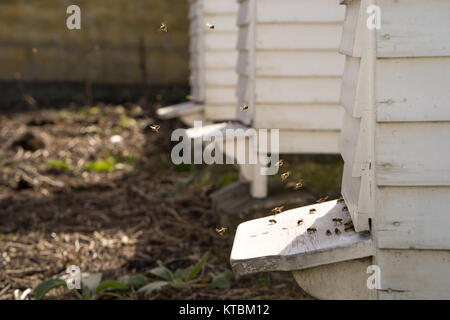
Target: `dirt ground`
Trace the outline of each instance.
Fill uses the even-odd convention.
[[[147,272],[151,268],[163,265],[172,270],[192,266],[208,251],[209,256],[203,272],[205,278],[230,269],[229,260],[234,230],[230,230],[222,237],[214,231],[217,226],[212,213],[210,193],[236,180],[238,174],[232,166],[174,166],[170,160],[170,131],[181,124],[175,121],[159,123],[161,127],[159,134],[152,130],[154,108],[129,104],[123,106],[100,106],[89,108],[70,107],[4,115],[0,117],[0,299],[14,299],[14,291],[21,293],[28,288],[32,289],[42,281],[64,275],[68,265],[78,265],[84,273],[103,273],[103,279],[114,279]],[[168,288],[148,296],[135,293],[115,296],[121,299],[301,299],[308,298],[295,283],[290,273],[271,273],[243,277],[239,279],[233,278],[229,289],[214,289],[206,285],[192,286],[181,289]],[[67,289],[52,290],[46,297],[50,299],[77,299],[76,295]],[[331,178],[335,189],[339,187],[339,178]],[[319,183],[316,191],[319,196],[323,188]]]

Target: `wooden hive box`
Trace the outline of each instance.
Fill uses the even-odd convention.
[[[237,77],[235,70],[237,58],[236,44],[237,38],[237,30],[236,19],[238,6],[235,0],[190,0],[189,18],[190,22],[189,36],[190,40],[190,63],[190,81],[192,101],[187,103],[160,109],[159,114],[161,118],[169,118],[196,114],[189,117],[189,124],[192,125],[192,120],[203,120],[207,122],[222,120],[231,120],[236,117],[235,112],[236,99],[235,92]]]
[[[341,153],[345,161],[342,188],[342,193],[357,233],[364,234],[370,232],[372,249],[350,258],[341,253],[349,246],[340,238],[331,246],[319,236],[308,241],[288,238],[284,235],[293,223],[287,217],[294,216],[297,220],[303,208],[287,211],[284,217],[277,218],[282,223],[288,220],[288,226],[281,225],[270,237],[279,239],[278,248],[290,248],[290,256],[285,256],[286,249],[278,252],[277,261],[270,266],[270,270],[293,270],[296,280],[314,295],[323,298],[332,297],[390,299],[450,299],[450,235],[448,231],[450,198],[450,154],[448,146],[450,139],[449,85],[450,81],[450,39],[446,33],[450,28],[450,2],[439,0],[422,1],[418,0],[349,0],[342,1],[347,7],[340,50],[346,57],[341,97],[345,112],[340,141]],[[273,261],[274,252],[267,256],[267,249],[245,253],[248,240],[242,240],[251,235],[249,230],[258,230],[259,222],[250,221],[237,230],[231,261],[237,273],[264,271],[265,261]],[[367,295],[362,289],[356,290],[369,276],[365,269],[371,264],[379,266],[380,286]],[[371,15],[370,6],[375,4],[381,11],[381,29],[369,29],[366,24]],[[316,205],[320,218],[335,215],[329,203]],[[319,252],[326,258],[310,267],[311,258]],[[342,290],[348,282],[353,283],[354,289]],[[361,242],[352,242],[352,246],[360,246]],[[362,263],[356,268],[352,267],[357,261]],[[285,260],[296,262],[286,266]],[[343,284],[339,279],[347,279]],[[304,238],[302,231],[297,231]]]
[[[238,95],[237,118],[245,124],[255,128],[280,129],[280,153],[338,153],[339,131],[342,119],[343,111],[339,103],[339,96],[345,58],[338,53],[344,15],[344,8],[332,0],[239,0],[238,24],[239,28],[238,45],[238,60],[237,67],[238,77],[237,97]],[[241,110],[243,105],[248,105],[248,111]]]

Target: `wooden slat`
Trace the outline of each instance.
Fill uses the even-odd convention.
[[[448,228],[450,217],[448,210],[450,206],[450,187],[380,187],[377,192],[377,216],[375,229],[377,233],[378,247],[383,248],[389,248],[406,249],[410,248],[419,249],[450,249],[450,235]]]
[[[225,105],[221,104],[217,105],[209,103],[205,105],[205,117],[210,120],[212,121],[216,121],[221,120],[219,121],[231,120],[236,119],[236,108],[235,104]]]
[[[205,14],[228,14],[228,13],[232,14],[237,12],[238,8],[238,4],[236,0],[202,0],[203,2],[203,9]]]
[[[289,154],[339,154],[338,146],[339,136],[340,135],[339,131],[321,130],[288,130],[283,129],[279,131],[280,139],[280,153]]]
[[[376,67],[377,117],[379,121],[450,121],[450,91],[448,85],[450,82],[450,57],[432,58],[390,59],[378,59]]]
[[[224,86],[235,87],[237,83],[237,76],[236,72],[232,69],[206,69],[205,76],[205,83],[207,87],[220,86]]]
[[[192,102],[184,102],[186,103],[182,103],[178,104],[157,109],[157,114],[159,118],[164,119],[171,119],[190,114],[194,114],[203,111],[204,107],[204,106],[200,104],[196,104]]]
[[[237,101],[236,95],[234,87],[209,87],[205,94],[205,100],[207,103],[220,104],[235,104]]]
[[[289,210],[275,216],[271,216],[253,220],[240,224],[236,232],[235,238],[231,255],[231,264],[234,272],[241,275],[258,272],[302,270],[320,265],[372,256],[373,252],[370,235],[344,231],[342,226],[338,228],[342,231],[339,235],[334,233],[335,225],[332,219],[336,217],[346,221],[350,219],[349,215],[341,210],[342,206],[334,200],[319,204]],[[317,228],[317,232],[311,234],[306,231],[311,227]],[[315,214],[308,213],[311,208],[317,209]],[[326,229],[333,231],[331,236],[326,235]],[[299,226],[296,221],[303,218],[303,224]],[[270,218],[275,218],[276,224],[269,223]]]
[[[450,143],[450,123],[446,122],[438,123],[440,122],[417,122],[413,123],[377,123],[376,155],[377,159],[376,163],[377,183],[380,186],[443,186],[450,185],[450,148],[448,147]]]
[[[233,14],[221,15],[215,14],[211,14],[205,15],[203,20],[205,24],[204,27],[206,32],[214,33],[227,32],[234,32],[237,34],[238,29],[236,21],[236,12],[231,13]],[[214,24],[215,28],[210,30],[206,23]]]
[[[205,50],[210,50],[214,51],[221,50],[231,50],[235,49],[236,45],[236,37],[237,35],[233,32],[226,32],[218,33],[208,32],[204,34],[204,46]]]
[[[217,67],[224,68],[235,68],[237,59],[237,50],[224,50],[222,51],[206,51],[204,54],[205,64],[205,68],[219,68]]]

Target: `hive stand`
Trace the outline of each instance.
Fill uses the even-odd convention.
[[[162,119],[180,118],[186,125],[193,126],[193,121],[200,120],[207,124],[216,121],[231,120],[235,118],[235,111],[236,99],[234,93],[237,81],[237,75],[235,71],[237,56],[236,48],[237,28],[236,24],[237,4],[234,0],[189,0],[190,8],[189,12],[190,26],[189,32],[190,40],[190,81],[192,101],[158,109],[157,115]]]
[[[342,240],[338,240],[330,247],[324,248],[326,242],[318,238],[313,248],[311,238],[299,243],[290,258],[296,263],[287,266],[280,262],[271,264],[271,270],[295,270],[294,275],[299,284],[314,296],[324,298],[362,298],[361,291],[340,291],[340,283],[333,281],[336,270],[340,270],[339,276],[346,279],[346,283],[361,285],[367,280],[366,267],[371,263],[380,267],[380,288],[371,291],[367,298],[388,299],[450,299],[450,234],[448,230],[450,219],[447,213],[450,203],[450,154],[448,144],[450,137],[449,85],[450,81],[450,39],[446,33],[450,28],[450,2],[437,0],[424,1],[416,0],[355,0],[342,2],[347,8],[340,51],[347,56],[342,87],[342,100],[345,110],[341,139],[341,153],[345,161],[342,188],[342,193],[357,232],[370,232],[372,249],[367,251],[371,258],[346,257],[342,253]],[[244,240],[261,224],[252,220],[238,228],[230,261],[238,273],[263,271],[259,266],[267,259],[265,252],[255,250],[251,255],[243,249],[249,246]],[[381,10],[381,29],[370,30],[366,25],[370,15],[366,9],[375,3]],[[310,269],[309,257],[314,255],[318,247],[328,253],[328,257]],[[273,237],[281,243],[278,248],[292,246],[292,238],[285,235],[285,230],[279,230]],[[363,264],[353,273],[346,272],[357,262]],[[351,259],[336,263],[335,253]],[[278,250],[280,256],[286,251]],[[343,244],[349,248],[353,244]]]

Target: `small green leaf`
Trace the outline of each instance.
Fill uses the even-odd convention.
[[[108,280],[99,284],[95,292],[97,294],[104,290],[108,289],[123,290],[127,290],[128,288],[127,286],[118,281],[112,280]]]
[[[164,267],[158,267],[149,271],[149,274],[162,278],[170,282],[172,282],[174,281],[174,277],[171,271],[168,269]]]
[[[57,279],[52,279],[44,281],[34,288],[34,299],[39,300],[46,294],[51,290],[59,287],[62,286],[66,285],[66,283],[64,280],[56,278]]]
[[[145,276],[141,274],[139,274],[132,276],[123,278],[119,280],[122,284],[126,285],[128,288],[132,288],[136,289],[148,284],[148,280]]]
[[[214,276],[211,285],[212,288],[223,289],[228,289],[231,285],[232,274],[230,270],[227,270]]]
[[[82,287],[82,296],[83,300],[91,300],[91,295],[89,287],[88,287],[84,285]]]
[[[187,276],[186,279],[186,281],[190,281],[195,278],[195,277],[200,271],[208,258],[209,254],[208,252],[205,254],[204,254],[200,261],[196,264]]]
[[[89,162],[84,168],[84,170],[93,170],[98,172],[105,171],[113,171],[115,166],[115,162],[114,159],[110,159],[106,160],[102,160]]]
[[[138,290],[138,292],[141,292],[145,294],[149,295],[156,291],[161,290],[161,289],[170,284],[166,281],[157,281],[148,284]]]
[[[71,169],[71,166],[65,162],[63,161],[50,160],[46,163],[48,163],[48,165],[54,167],[62,169],[67,169],[65,170]]]
[[[185,272],[181,269],[177,269],[175,273],[175,276],[176,280],[181,280],[185,278]]]

